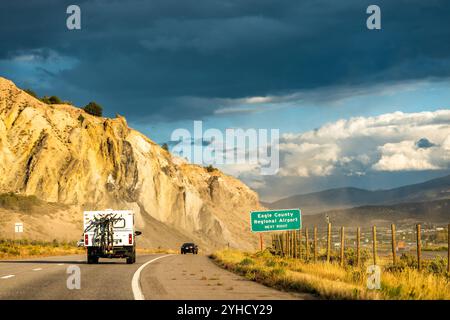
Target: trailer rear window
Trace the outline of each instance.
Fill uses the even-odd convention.
[[[115,228],[125,228],[126,224],[125,219],[121,218],[119,220],[115,221],[114,225],[112,226]]]

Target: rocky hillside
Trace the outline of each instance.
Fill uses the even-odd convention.
[[[260,208],[257,194],[238,180],[217,171],[209,173],[204,168],[179,161],[142,134],[128,127],[126,120],[122,117],[111,119],[92,116],[80,109],[69,105],[47,105],[19,89],[10,81],[0,77],[0,193],[13,192],[25,195],[34,195],[45,201],[65,204],[71,208],[57,215],[72,215],[73,229],[65,223],[66,234],[80,235],[82,231],[81,220],[82,209],[131,208],[136,212],[138,226],[145,233],[140,243],[150,246],[172,247],[188,240],[197,241],[210,248],[229,244],[236,247],[249,248],[256,244],[257,239],[250,234],[248,224],[249,211]],[[53,212],[48,212],[48,216],[16,212],[18,219],[29,219],[28,230],[32,230],[38,220],[47,219],[50,224],[58,225],[59,218],[52,217]],[[3,230],[9,220],[3,215]]]

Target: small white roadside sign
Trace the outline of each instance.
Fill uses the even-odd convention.
[[[15,223],[15,232],[18,233],[23,233],[23,223]]]

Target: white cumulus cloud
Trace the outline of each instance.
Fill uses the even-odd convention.
[[[283,134],[280,144],[281,167],[279,173],[283,176],[297,176],[301,177],[324,176],[336,174],[355,175],[363,175],[369,171],[401,171],[424,170],[437,170],[450,168],[450,110],[440,110],[432,112],[406,113],[398,112],[386,114],[375,117],[356,117],[327,124],[318,129],[299,134]]]

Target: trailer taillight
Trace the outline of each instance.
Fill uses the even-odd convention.
[[[85,245],[88,245],[89,241],[88,234],[85,234]]]
[[[132,236],[132,234],[129,234],[128,241],[129,239],[129,244],[132,244],[132,239],[133,241]]]

